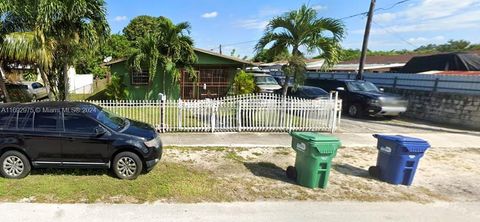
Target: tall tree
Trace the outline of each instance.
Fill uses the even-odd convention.
[[[303,5],[300,9],[285,13],[284,15],[273,18],[268,24],[264,34],[255,47],[256,51],[259,52],[271,43],[271,47],[267,50],[276,55],[283,50],[287,49],[291,49],[291,56],[290,61],[297,61],[299,57],[303,57],[304,53],[300,50],[304,49],[308,52],[320,51],[325,61],[325,67],[331,66],[339,61],[340,43],[344,37],[345,33],[344,24],[339,20],[328,18],[319,18],[315,9]],[[287,74],[285,82],[283,86],[283,95],[287,94],[288,83],[291,76]],[[299,84],[301,78],[297,78],[299,71],[292,71],[295,84]],[[296,62],[292,67],[299,67]]]
[[[152,34],[159,31],[158,30],[160,21],[158,17],[149,16],[147,15],[140,15],[142,16],[138,16],[131,20],[129,24],[123,29],[123,32],[126,38],[130,41],[135,41],[140,38],[143,38],[147,36],[147,34]]]
[[[0,88],[4,97],[6,102],[10,102],[10,98],[7,91],[5,83],[5,73],[3,67],[3,61],[4,60],[0,59]],[[0,1],[0,17],[4,16],[6,12],[8,12],[11,6],[9,2],[10,1]],[[3,43],[4,40],[3,35],[5,34],[3,22],[0,22],[0,43]]]

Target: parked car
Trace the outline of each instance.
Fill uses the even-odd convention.
[[[318,99],[327,98],[329,95],[329,93],[322,89],[317,87],[307,86],[298,86],[296,90],[295,91],[293,87],[289,87],[287,90],[287,96],[288,96],[305,99]],[[280,94],[282,94],[282,89],[278,89],[275,93]]]
[[[30,102],[32,101],[32,97],[29,91],[27,86],[22,84],[6,83],[5,83],[8,94],[10,98],[11,102]],[[2,102],[6,102],[6,100],[3,93],[0,88],[0,99]]]
[[[348,115],[353,117],[372,116],[394,117],[399,115],[407,110],[408,101],[402,97],[398,95],[388,93],[384,93],[382,88],[377,88],[373,83],[361,80],[335,80],[313,79],[306,79],[306,85],[316,86],[324,89],[328,91],[339,91],[339,96],[343,101],[343,109]]]
[[[259,73],[250,73],[254,76],[254,80],[257,88],[256,91],[262,93],[272,93],[276,90],[280,89],[281,87],[277,82],[271,75]]]
[[[27,90],[33,99],[34,100],[39,100],[48,97],[48,91],[46,87],[42,84],[38,82],[25,81],[20,83],[22,85],[24,85],[28,87]]]
[[[28,175],[32,168],[110,168],[120,179],[136,179],[140,173],[149,171],[155,166],[162,156],[162,145],[160,137],[154,129],[148,124],[117,116],[93,104],[82,102],[37,102],[25,104],[17,103],[0,104],[0,123],[0,174],[7,178],[22,178]]]

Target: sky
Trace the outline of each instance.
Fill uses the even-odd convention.
[[[263,33],[265,27],[270,19],[291,10],[297,9],[303,4],[307,4],[317,10],[319,17],[327,17],[343,19],[347,29],[347,35],[342,43],[343,47],[356,49],[361,48],[366,16],[347,17],[368,11],[370,0],[203,0],[107,0],[108,20],[113,33],[121,33],[123,28],[135,17],[140,15],[165,16],[171,19],[176,23],[187,21],[192,25],[191,35],[195,42],[195,46],[203,49],[219,51],[219,44],[223,45],[222,49],[224,54],[229,54],[234,48],[238,55],[251,57],[254,53],[254,46]],[[438,44],[444,43],[451,39],[463,39],[476,43],[480,43],[480,0],[377,0],[369,45],[369,49],[374,50],[414,49],[422,45],[433,43]]]

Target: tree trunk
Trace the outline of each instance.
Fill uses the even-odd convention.
[[[290,77],[289,75],[285,75],[285,82],[283,83],[282,90],[282,94],[285,98],[287,96],[288,86],[288,82],[290,81]]]
[[[0,62],[0,87],[3,93],[5,100],[6,103],[11,102],[10,98],[8,94],[8,92],[6,88],[5,82],[5,78],[4,77],[6,76],[3,68],[3,63]]]
[[[36,68],[38,75],[39,73],[41,77],[43,82],[44,82],[46,89],[47,87],[48,96],[49,100],[54,100],[54,97],[52,91],[52,87],[50,86],[50,82],[48,80],[48,76],[47,78],[46,73],[39,68],[38,67]]]
[[[290,80],[290,75],[286,74],[285,75],[285,82],[283,84],[282,89],[282,93],[284,97],[286,97],[288,89],[288,85]],[[298,46],[294,46],[292,50],[292,56],[296,56],[300,55],[300,50],[299,52]],[[289,63],[287,66],[290,65]],[[293,77],[296,78],[296,76]]]
[[[69,88],[69,83],[68,74],[69,66],[68,64],[64,64],[63,68],[64,80],[64,96],[63,100],[68,100]]]

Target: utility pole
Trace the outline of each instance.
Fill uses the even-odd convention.
[[[374,11],[375,7],[376,0],[371,0],[370,8],[369,9],[367,21],[363,40],[362,50],[359,65],[358,75],[357,75],[356,79],[361,80],[363,79],[364,68],[366,60],[366,57],[368,49],[368,44],[371,26]]]
[[[219,48],[219,53],[222,54],[222,45],[220,43]]]

